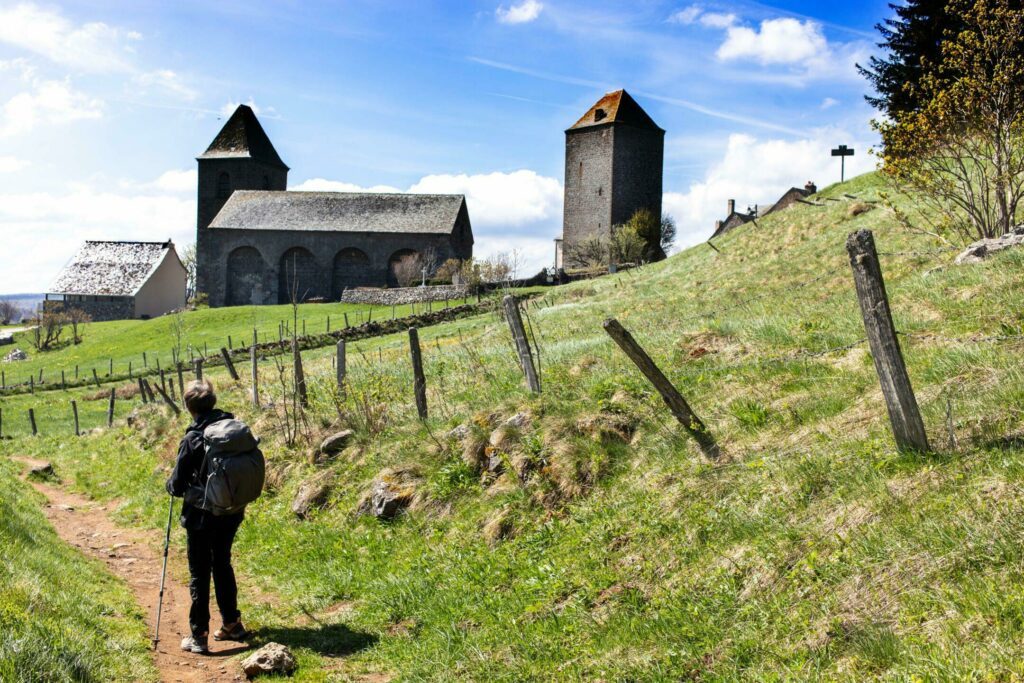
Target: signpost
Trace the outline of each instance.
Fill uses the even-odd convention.
[[[841,158],[841,182],[844,182],[845,178],[845,157],[854,155],[855,150],[844,145],[839,145],[838,147],[831,150],[831,156],[835,157],[837,156]]]

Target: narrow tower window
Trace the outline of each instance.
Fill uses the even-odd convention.
[[[231,192],[230,181],[230,177],[227,172],[223,172],[218,176],[217,187],[217,197],[225,199],[229,197]]]

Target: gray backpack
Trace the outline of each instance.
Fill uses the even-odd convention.
[[[235,514],[242,511],[248,503],[255,501],[261,494],[265,479],[265,459],[258,446],[259,442],[245,423],[234,419],[226,419],[209,424],[203,432],[206,455],[206,480],[203,484],[204,493],[201,507],[217,516]]]

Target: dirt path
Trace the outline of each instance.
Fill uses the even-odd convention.
[[[163,533],[128,529],[118,526],[109,518],[108,507],[58,487],[30,480],[31,485],[49,499],[44,512],[61,538],[87,555],[102,560],[111,572],[126,582],[146,614],[146,622],[151,635],[154,629],[162,561]],[[184,653],[179,648],[180,640],[189,633],[187,616],[190,599],[187,587],[173,580],[170,568],[165,589],[159,646],[152,655],[163,682],[170,683],[214,683],[244,681],[245,677],[238,663],[227,658],[247,650],[246,645],[237,643],[219,643],[210,638],[211,655],[206,657]],[[31,467],[41,463],[27,458],[11,458]],[[211,626],[218,626],[216,615]]]

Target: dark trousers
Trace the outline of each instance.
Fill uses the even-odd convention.
[[[231,563],[231,548],[241,520],[241,515],[237,520],[233,519],[220,524],[210,524],[208,528],[197,530],[187,529],[187,547],[188,561],[191,578],[189,586],[192,603],[189,615],[190,628],[193,636],[199,636],[208,633],[210,617],[209,603],[211,573],[213,578],[217,604],[224,624],[235,623],[241,617],[237,605],[237,587]]]

